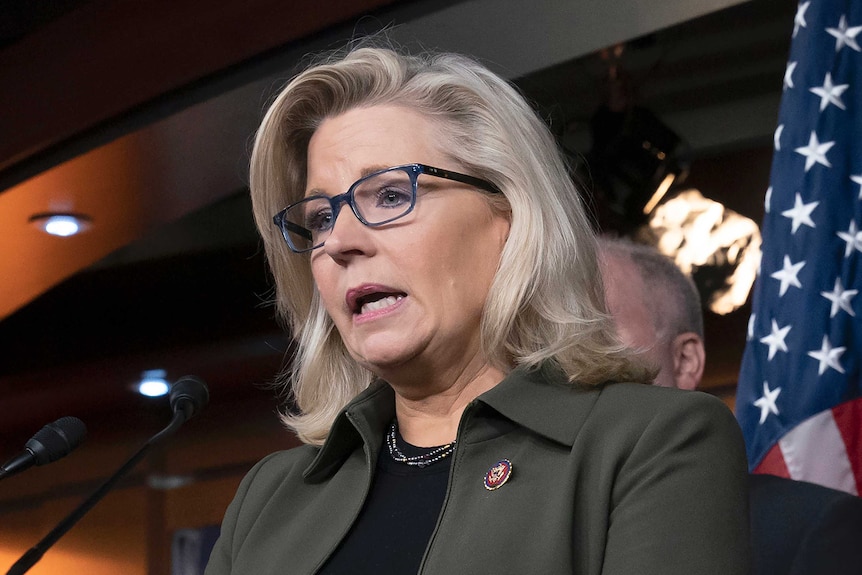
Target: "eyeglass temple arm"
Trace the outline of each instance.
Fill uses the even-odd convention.
[[[275,219],[275,223],[281,228],[287,231],[293,232],[310,241],[313,239],[310,230],[287,220],[283,214],[279,214]]]
[[[423,169],[423,171],[431,175],[467,184],[484,190],[493,193],[502,193],[502,191],[494,184],[483,179],[426,165],[420,164]]]

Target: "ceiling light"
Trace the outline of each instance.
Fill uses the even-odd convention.
[[[90,228],[90,218],[81,214],[62,213],[43,213],[31,216],[29,221],[48,234],[63,237],[73,236]]]
[[[149,370],[143,372],[141,380],[138,386],[138,391],[143,395],[150,397],[157,397],[165,395],[169,392],[170,387],[165,378],[167,373],[163,370]]]

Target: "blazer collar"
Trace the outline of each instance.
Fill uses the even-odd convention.
[[[477,399],[516,424],[564,445],[571,446],[602,388],[570,383],[561,369],[552,362],[545,362],[542,366],[534,368],[517,367],[500,383]],[[385,382],[377,380],[347,405],[337,417],[324,444],[313,461],[302,475],[310,481],[322,480],[336,470],[348,454],[364,444],[370,462],[375,462],[388,424],[394,417],[394,392]]]
[[[302,475],[310,481],[319,481],[330,475],[341,464],[348,454],[364,444],[370,462],[375,462],[382,443],[386,427],[395,416],[394,409],[394,393],[390,386],[381,380],[375,380],[371,385],[352,400],[337,416],[323,445],[315,458]]]
[[[519,367],[514,370],[499,384],[477,399],[517,424],[556,442],[569,446],[573,445],[578,433],[599,395],[602,387],[590,386],[570,382],[562,370],[554,363],[549,361],[538,367],[530,368]]]

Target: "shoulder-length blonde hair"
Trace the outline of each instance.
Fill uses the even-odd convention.
[[[649,380],[650,374],[617,341],[605,307],[602,281],[598,270],[595,239],[579,196],[559,150],[545,123],[510,84],[470,58],[452,54],[404,55],[393,49],[367,46],[353,49],[314,65],[295,77],[273,101],[257,134],[251,160],[250,185],[255,217],[275,280],[277,310],[298,342],[296,352],[285,382],[300,413],[283,415],[284,422],[306,443],[323,443],[336,414],[357,394],[368,386],[374,376],[352,360],[322,304],[311,274],[308,256],[291,253],[271,218],[275,213],[304,196],[308,142],[322,121],[356,107],[400,105],[424,115],[437,124],[446,140],[440,147],[467,173],[495,183],[505,195],[511,219],[510,233],[483,313],[481,340],[488,361],[507,371],[518,365],[534,366],[549,359],[558,363],[573,382],[590,385],[619,380]]]

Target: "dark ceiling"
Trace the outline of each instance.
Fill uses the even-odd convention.
[[[128,389],[143,369],[164,368],[171,378],[194,372],[210,382],[214,402],[226,403],[250,394],[275,404],[274,393],[258,385],[274,379],[289,341],[275,322],[269,300],[270,282],[251,220],[248,200],[240,178],[205,204],[172,221],[157,222],[134,242],[70,276],[0,322],[0,447],[11,451],[44,423],[63,415],[116,421],[117,413],[160,408],[132,395]],[[795,8],[791,3],[767,0],[745,3],[628,40],[620,63],[633,78],[637,103],[651,109],[692,144],[695,155],[693,182],[719,182],[721,158],[757,157],[760,167],[740,179],[749,187],[726,186],[715,194],[735,209],[759,221],[760,203],[765,186],[771,137]],[[206,100],[204,94],[229,91],[253,81],[267,84],[252,104],[259,111],[272,88],[271,71],[282,48],[297,54],[297,40],[280,39],[284,46],[258,47],[267,58],[241,54],[222,71],[208,70],[141,103],[127,103],[127,111],[104,118],[89,112],[89,128],[67,123],[56,128],[56,139],[42,139],[43,148],[0,159],[0,183],[7,189],[46,168],[163,120]],[[601,101],[607,64],[595,51],[515,78],[570,150],[581,154],[588,148],[587,122]],[[96,14],[106,3],[96,1],[10,2],[0,10],[0,60],[35,34],[49,34],[85,9]],[[744,326],[744,311],[731,318],[707,318],[714,332]],[[433,11],[426,2],[399,2],[395,8],[416,17]],[[323,23],[318,32],[297,36],[314,46],[330,41]],[[714,357],[733,361],[738,350],[721,349],[715,342]],[[356,18],[344,7],[340,33],[354,25]],[[712,337],[737,346],[737,338]],[[238,147],[246,149],[253,126]],[[388,14],[383,8],[376,18],[383,21]],[[105,77],[104,86],[112,86],[113,78]],[[698,162],[705,166],[699,176]]]
[[[8,0],[0,5],[0,50],[8,47],[34,31],[71,10],[77,5],[82,4],[81,0],[62,0],[42,1],[20,0]]]

